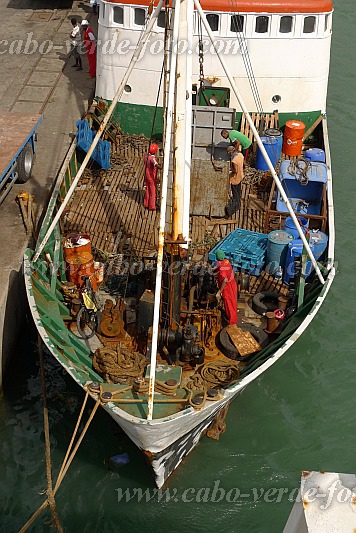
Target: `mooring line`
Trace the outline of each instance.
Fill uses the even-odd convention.
[[[57,511],[54,497],[71,464],[80,445],[100,404],[100,398],[97,400],[87,421],[72,451],[72,449],[75,437],[77,433],[87,401],[89,394],[87,390],[78,419],[69,445],[58,476],[54,489],[52,487],[52,480],[50,450],[48,411],[46,399],[45,374],[44,370],[43,357],[42,342],[39,335],[39,348],[41,372],[42,390],[44,405],[44,423],[46,450],[46,455],[47,493],[47,498],[21,529],[18,533],[25,533],[45,509],[49,506],[51,511],[56,529],[59,533],[63,533],[63,529],[60,522],[59,516]]]

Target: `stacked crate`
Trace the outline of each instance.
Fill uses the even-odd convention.
[[[215,253],[220,249],[225,253],[226,258],[230,261],[234,269],[246,272],[257,277],[261,272],[265,264],[268,235],[241,229],[238,228],[232,232],[219,242],[209,253],[209,258],[215,265],[216,261]]]

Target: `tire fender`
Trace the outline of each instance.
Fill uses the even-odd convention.
[[[254,312],[261,315],[265,315],[268,311],[273,311],[278,308],[278,303],[279,293],[275,292],[267,291],[256,293],[252,299],[252,308]]]

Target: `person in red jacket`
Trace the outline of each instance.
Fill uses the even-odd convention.
[[[225,254],[222,250],[218,250],[215,254],[216,255],[217,263],[215,268],[219,290],[217,294],[217,299],[221,295],[224,305],[225,312],[229,321],[229,325],[236,324],[238,320],[237,299],[237,284],[234,276],[234,272],[231,263],[225,258]]]
[[[159,148],[157,144],[154,143],[149,146],[149,153],[144,156],[145,172],[145,182],[146,190],[144,200],[144,206],[150,210],[156,210],[156,189],[157,173],[159,168],[161,168],[161,165],[159,165],[155,156]]]
[[[84,33],[83,38],[84,36],[84,43],[86,48],[86,52],[89,64],[89,77],[92,78],[96,77],[96,39],[94,35],[93,31],[89,26],[88,20],[82,20],[81,25],[83,29]]]

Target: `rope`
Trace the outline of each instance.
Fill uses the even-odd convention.
[[[174,396],[177,392],[179,385],[177,381],[173,380],[175,383],[170,384],[166,382],[155,380],[155,392],[169,396]],[[147,394],[149,390],[149,378],[137,378],[134,382],[133,387],[135,391],[139,394]]]
[[[302,157],[298,157],[295,161],[291,161],[288,167],[288,173],[293,176],[299,181],[301,185],[305,186],[308,185],[309,179],[308,174],[311,164],[310,162]]]
[[[96,402],[85,426],[79,437],[77,442],[71,454],[70,453],[74,440],[84,409],[88,396],[88,391],[85,397],[81,411],[70,443],[64,460],[58,476],[57,481],[55,487],[53,491],[53,497],[54,497],[79,447],[96,412],[100,404],[100,399]],[[19,533],[25,533],[28,529],[35,521],[46,508],[50,503],[48,497],[46,500],[31,517],[21,529]]]
[[[38,334],[38,344],[40,364],[41,383],[43,400],[44,414],[45,451],[46,465],[47,491],[48,502],[51,512],[54,524],[58,532],[62,533],[63,529],[60,521],[55,502],[52,484],[52,470],[51,455],[50,444],[49,427],[48,410],[46,394],[46,390],[45,373],[42,343],[40,336]]]
[[[240,374],[239,366],[239,362],[229,361],[217,360],[203,364],[198,370],[190,379],[187,384],[187,389],[196,389],[207,390],[212,388],[228,386],[237,380]]]
[[[146,357],[137,352],[133,352],[123,348],[118,343],[116,350],[108,347],[99,348],[95,351],[92,364],[95,371],[104,378],[106,382],[118,384],[132,384],[135,378],[142,376],[144,368],[147,364]]]

